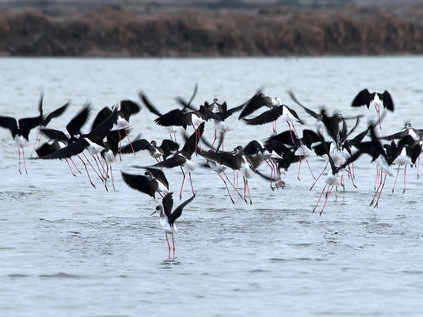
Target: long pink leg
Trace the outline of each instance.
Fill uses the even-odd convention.
[[[224,183],[226,188],[231,201],[232,201],[233,204],[235,204],[235,203],[230,193],[229,189],[225,180],[220,174],[217,174],[222,180]]]
[[[382,182],[383,178],[381,177],[380,177],[379,185],[377,187],[371,201],[369,206],[373,205],[373,202],[374,204],[376,198],[378,197],[379,191],[380,190],[382,186]],[[382,169],[380,172],[381,176],[382,174]]]
[[[89,180],[91,185],[94,187],[92,188],[96,188],[96,187],[93,182],[91,178],[88,170],[86,164],[80,156],[78,155],[77,157],[79,158],[83,165],[87,174]]]
[[[176,249],[174,237],[173,231],[171,235],[172,237],[173,251],[173,258],[175,258],[175,253]]]
[[[180,199],[182,199],[182,194],[185,178],[185,172],[184,172],[182,167],[180,167],[183,175],[183,178],[180,191]]]
[[[300,174],[301,165],[302,161],[300,156],[299,163],[298,167],[299,166],[298,168],[297,179],[299,181],[301,181]]]
[[[400,168],[400,165],[398,165],[397,172],[394,183],[392,190],[392,193],[394,193],[398,177]]]
[[[102,182],[103,180],[103,179],[101,175],[99,173],[94,167],[91,162],[85,154],[85,153],[82,152],[82,156],[83,155],[87,162],[97,175]]]
[[[22,174],[21,168],[20,155],[20,149],[21,148],[17,147],[18,155],[18,171],[21,176]]]
[[[243,190],[243,198],[246,203],[247,203],[246,196],[246,180],[243,176],[244,189]]]
[[[68,167],[70,172],[71,172],[72,176],[76,177],[76,173],[75,175],[69,163],[68,159],[65,159],[65,161]]]
[[[320,213],[320,217],[324,211],[325,207],[326,207],[329,196],[333,188],[333,185],[332,185],[330,186],[329,186],[328,190],[325,196],[326,196],[325,199],[324,204]]]
[[[270,187],[273,191],[274,190],[272,185],[273,177],[273,172],[274,168],[273,167],[268,161],[269,160],[265,160],[265,161],[267,164],[271,169],[271,173],[270,178],[271,178],[270,183]],[[275,176],[276,178],[276,175]]]
[[[106,180],[105,177],[102,172],[99,164],[97,160],[95,155],[92,155],[93,161],[94,159],[95,165],[96,165],[99,172],[99,174],[103,182],[107,181]]]
[[[214,138],[212,143],[212,147],[214,147],[214,144],[217,138],[217,131],[215,127],[214,132]]]
[[[22,148],[22,155],[23,163],[26,174],[27,176],[28,174],[26,166],[26,161],[24,152],[24,148]]]
[[[419,171],[420,159],[420,155],[417,159],[417,179],[419,179],[420,175]]]
[[[69,158],[70,161],[73,165],[76,171],[80,174],[82,174],[82,171],[78,169],[78,168],[72,158]]]
[[[313,209],[313,214],[319,205],[320,201],[327,186],[327,185],[326,183],[322,191],[316,204],[314,208]]]
[[[404,171],[404,186],[403,193],[407,192],[406,191],[406,178],[407,164],[405,164]]]
[[[379,202],[381,195],[382,192],[385,185],[386,180],[387,176],[387,174],[385,174],[381,189],[380,189],[378,197],[374,206],[375,208],[378,207]]]
[[[227,180],[231,185],[235,191],[239,196],[242,200],[243,199],[241,194],[240,194],[238,190],[235,186],[229,179],[229,178],[225,172],[222,173],[225,175],[225,176]]]
[[[277,132],[276,125],[276,121],[277,120],[273,121],[272,128],[273,126],[273,132],[276,133]]]
[[[379,179],[379,168],[376,168],[377,171],[376,178],[374,185],[374,190],[376,190]]]
[[[192,194],[195,195],[195,194],[192,181],[191,173],[192,172],[188,171],[189,179],[190,179],[190,183],[192,191]]]
[[[315,177],[311,168],[309,162],[307,158],[305,158],[305,160],[306,162],[312,177],[313,177],[314,180],[316,180],[316,177]]]
[[[326,164],[324,168],[321,172],[319,176],[316,178],[314,182],[311,186],[309,190],[310,192],[313,189],[317,182],[323,174],[327,168],[329,163],[329,161],[326,161]]]
[[[170,244],[169,242],[167,233],[165,233],[166,240],[168,247],[168,257],[170,260],[171,256],[170,257],[171,250]]]
[[[248,192],[249,200],[251,206],[252,204],[252,199],[250,190],[249,183],[248,179],[246,179],[246,184]]]
[[[112,185],[114,191],[116,191],[114,181],[113,172],[112,165],[110,162],[109,166],[110,164],[110,170]]]

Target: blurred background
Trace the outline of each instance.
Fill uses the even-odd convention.
[[[99,56],[103,57],[160,56],[182,57],[189,56],[267,56],[312,55],[372,55],[421,54],[423,50],[423,0],[377,0],[373,1],[357,0],[199,0],[86,0],[1,0],[0,5],[0,55],[7,56]]]

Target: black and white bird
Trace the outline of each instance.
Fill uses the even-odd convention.
[[[14,140],[17,147],[18,155],[18,170],[20,174],[22,174],[21,165],[21,153],[24,167],[26,174],[28,174],[26,166],[24,148],[29,142],[29,135],[32,129],[36,128],[38,126],[43,122],[43,118],[41,116],[33,117],[22,118],[18,120],[12,117],[8,116],[0,116],[0,127],[4,128],[9,130]]]
[[[180,192],[180,199],[182,199],[182,194],[185,178],[185,171],[187,171],[190,181],[192,193],[195,194],[192,182],[191,171],[193,171],[196,167],[194,163],[191,159],[194,152],[197,144],[200,138],[196,136],[201,136],[204,131],[204,123],[202,123],[196,131],[189,137],[185,143],[183,148],[179,151],[174,154],[170,157],[154,165],[147,167],[152,168],[170,168],[179,167],[183,175]],[[139,168],[143,168],[145,167],[135,166],[133,167]]]
[[[178,207],[173,210],[173,200],[172,193],[168,193],[162,200],[162,205],[158,205],[155,210],[159,215],[160,219],[160,224],[165,233],[165,236],[169,251],[168,256],[170,260],[171,247],[168,238],[168,234],[170,234],[172,238],[173,257],[175,257],[175,253],[176,249],[174,235],[177,231],[176,224],[175,222],[182,214],[183,209],[190,203],[192,202],[195,197],[195,195],[183,202]]]
[[[369,108],[374,107],[377,113],[379,127],[381,127],[381,116],[382,108],[386,109],[392,112],[394,111],[394,103],[390,93],[386,89],[383,93],[375,92],[370,93],[368,89],[363,89],[355,96],[352,102],[351,107],[357,107],[366,106],[369,110]]]
[[[144,175],[135,175],[122,172],[122,177],[125,183],[130,187],[148,195],[155,199],[156,192],[163,198],[169,191],[169,184],[164,172],[158,169],[152,168],[146,168],[146,171]]]
[[[126,145],[121,147],[120,152],[124,154],[141,151],[142,150],[147,150],[151,156],[158,161],[165,159],[179,150],[179,144],[169,139],[163,139],[159,146],[155,140],[149,141],[145,139],[135,139],[130,143]]]

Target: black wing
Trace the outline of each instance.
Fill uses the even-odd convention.
[[[227,152],[221,151],[217,152],[213,151],[201,151],[199,154],[208,160],[210,160],[216,162],[220,164],[228,167],[232,169],[238,170],[240,167],[240,161],[236,158],[238,157],[234,156],[232,152]]]
[[[251,114],[260,108],[264,106],[266,106],[271,107],[272,105],[271,100],[267,97],[260,91],[258,91],[254,96],[245,103],[243,105],[244,108],[240,114],[238,118],[239,119],[241,119]]]
[[[276,120],[282,115],[283,108],[282,106],[278,106],[264,112],[258,116],[254,118],[250,119],[242,119],[249,125],[259,125],[275,121]]]
[[[389,140],[401,139],[402,138],[406,136],[407,134],[408,136],[408,132],[405,130],[406,131],[401,131],[397,133],[391,135],[380,137],[380,139]]]
[[[152,182],[147,176],[141,175],[137,175],[129,174],[122,172],[121,172],[123,180],[128,186],[132,188],[148,195],[154,198],[155,198],[155,193],[157,188],[157,184],[156,182]]]
[[[384,107],[392,112],[394,111],[394,103],[392,98],[389,92],[385,90],[382,95],[382,99]]]
[[[168,218],[170,225],[170,220],[172,213],[173,204],[173,200],[172,193],[169,193],[164,196],[162,200],[162,201],[164,212]]]
[[[150,142],[145,139],[138,139],[122,147],[121,148],[120,152],[123,154],[127,154],[140,151],[143,150],[153,151],[154,149]]]
[[[148,98],[144,93],[140,92],[139,95],[140,98],[148,110],[152,113],[158,116],[160,116],[162,115],[158,109],[152,104]]]
[[[274,135],[268,138],[265,143],[265,148],[270,149],[272,149],[272,144],[276,141],[291,146],[298,146],[299,144],[299,140],[295,134],[291,131],[287,130],[275,135]]]
[[[232,108],[229,110],[217,113],[218,114],[215,114],[219,116],[221,120],[225,120],[233,114],[237,112],[242,110],[244,106],[245,105],[242,105]],[[223,105],[226,105],[226,102],[224,102]]]
[[[176,219],[180,217],[185,206],[192,202],[195,197],[195,195],[193,195],[193,196],[185,201],[181,204],[171,213],[170,218],[168,215],[168,219],[171,227],[176,220]]]
[[[205,123],[203,122],[198,128],[188,139],[185,143],[183,148],[182,148],[181,152],[186,158],[190,158],[194,152],[195,148],[199,141],[204,131],[204,129]]]
[[[42,123],[42,117],[38,116],[39,117],[35,117],[19,119],[18,124],[19,122],[19,128],[22,135],[26,140],[28,140],[30,131],[34,128],[38,126]]]
[[[162,115],[153,121],[159,125],[164,126],[181,126],[185,129],[186,129],[187,123],[187,119],[186,121],[185,115],[182,111],[178,109],[174,109]]]
[[[101,123],[105,121],[113,112],[109,107],[105,107],[99,111],[96,116],[93,122],[91,127],[91,131],[98,127]]]
[[[55,142],[51,144],[47,142],[35,149],[36,154],[37,152],[38,157],[46,156],[51,154],[61,149],[57,142]]]
[[[97,125],[95,129],[90,132],[91,133],[84,135],[87,137],[92,141],[100,144],[104,143],[102,141],[108,134],[113,127],[114,123],[116,122],[117,116],[117,109],[115,109],[104,121]]]
[[[86,140],[80,139],[76,141],[71,143],[67,146],[55,152],[45,156],[39,158],[44,159],[64,159],[72,157],[81,153],[87,148],[89,144]]]
[[[358,93],[353,100],[351,106],[354,107],[360,107],[364,105],[367,106],[368,109],[370,104],[371,95],[368,90],[369,89],[364,89]]]
[[[66,144],[69,140],[65,133],[59,130],[51,129],[47,128],[43,128],[39,131],[43,134],[48,138],[52,140],[61,141],[66,142]]]
[[[61,116],[65,111],[69,105],[69,102],[67,102],[67,103],[53,111],[47,115],[48,116],[44,118],[42,124],[43,126],[47,126],[52,119]]]
[[[163,150],[165,158],[174,152],[175,152],[179,150],[179,144],[173,141],[168,139],[164,139],[159,147]]]
[[[10,130],[11,133],[13,138],[15,137],[18,132],[18,127],[16,119],[11,117],[4,116],[0,116],[0,127],[2,127]]]
[[[161,168],[161,167],[166,168],[172,168],[183,165],[186,161],[187,160],[183,157],[179,155],[175,155],[173,156],[146,168],[154,167],[152,168],[156,167]],[[145,168],[147,167],[133,166],[136,168]]]
[[[90,107],[91,106],[87,105],[67,124],[66,129],[71,136],[80,135],[82,126],[85,124],[88,118],[90,111]]]
[[[301,107],[302,107],[305,112],[311,116],[318,120],[320,120],[322,119],[321,115],[317,113],[305,106],[301,103],[298,100],[292,91],[288,91],[288,95],[290,96],[293,101]]]
[[[169,184],[167,179],[163,171],[159,169],[153,168],[146,168],[151,174],[151,175],[165,185],[166,188],[169,189]]]
[[[305,145],[310,148],[310,147],[312,144],[320,141],[320,139],[317,133],[312,130],[306,129],[304,129],[302,133],[303,133],[302,141],[304,145]]]
[[[121,113],[126,120],[128,121],[130,116],[131,116],[138,113],[141,109],[141,108],[138,104],[133,101],[129,100],[122,100],[120,104],[120,109]]]

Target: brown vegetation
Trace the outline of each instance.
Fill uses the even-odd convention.
[[[423,54],[423,11],[423,7],[416,7],[400,11],[386,11],[382,9],[362,9],[350,7],[341,9],[311,10],[297,10],[291,9],[251,11],[187,11],[159,12],[148,14],[137,14],[125,11],[107,9],[89,13],[58,17],[51,17],[37,11],[0,13],[0,54],[12,56],[267,56],[337,54]]]

